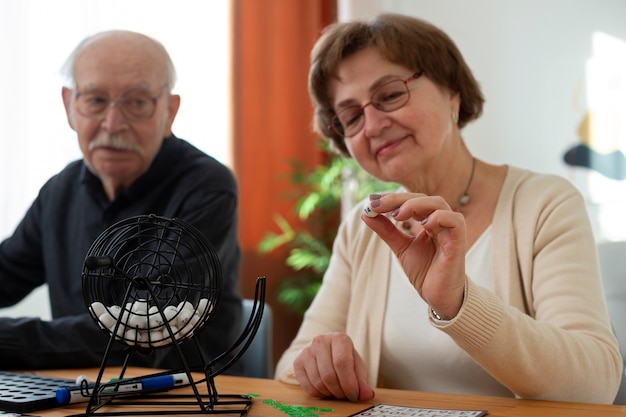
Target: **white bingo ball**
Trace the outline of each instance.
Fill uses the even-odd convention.
[[[81,386],[81,385],[83,382],[84,381],[87,385],[89,382],[87,376],[83,375],[79,375],[76,379],[76,385]]]
[[[372,218],[377,216],[379,214],[374,211],[373,211],[371,207],[371,203],[369,202],[370,201],[366,202],[364,206],[363,211],[365,215]]]
[[[165,339],[163,339],[156,341],[154,341],[150,344],[154,347],[158,347],[167,345],[170,341],[169,342],[169,338]]]
[[[112,330],[117,320],[117,319],[107,312],[101,314],[98,319],[101,325],[105,328],[109,330]]]
[[[168,339],[172,338],[174,340],[178,339],[179,335],[179,329],[178,327],[174,325],[170,325],[171,332],[171,336],[169,330],[166,328],[163,329],[163,333],[164,337]]]
[[[160,327],[164,325],[164,321],[159,310],[157,306],[152,306],[149,311],[148,314],[148,318],[149,328],[151,329],[155,329]]]
[[[118,327],[117,326],[116,337],[118,339],[123,339],[126,331],[126,327],[124,324],[120,323]],[[111,327],[111,331],[112,333],[115,329],[115,325]]]
[[[149,340],[151,344],[154,344],[154,342],[159,341],[161,341],[163,338],[163,334],[161,331],[155,330],[150,330],[149,333]]]
[[[137,332],[136,341],[138,345],[143,347],[147,347],[149,346],[148,341],[149,336],[148,335],[148,331],[146,330],[138,330]]]
[[[134,346],[137,338],[137,331],[134,329],[127,329],[124,335],[124,339],[126,343],[132,346]]]
[[[206,312],[206,314],[210,314],[213,308],[212,304],[207,298],[203,298],[199,300],[197,312],[200,316],[204,316]]]
[[[184,335],[182,336],[187,336],[191,332],[193,331],[200,320],[200,316],[196,314],[193,314],[192,316],[183,327],[180,332]]]
[[[194,311],[186,308],[180,311],[178,315],[177,322],[179,326],[182,326],[188,322],[194,315]]]
[[[184,302],[180,302],[177,307],[179,311],[188,310],[193,312],[195,309],[192,303],[188,301],[182,301]]]
[[[176,316],[178,313],[178,311],[176,307],[171,305],[166,307],[163,311],[163,313],[168,323],[173,324],[176,320]]]
[[[113,316],[116,320],[120,315],[121,310],[121,307],[116,305],[113,305],[108,308],[108,310],[109,314]]]
[[[141,329],[147,329],[148,327],[148,317],[144,314],[146,313],[141,314],[141,312],[136,313],[138,314],[131,314],[128,321],[128,325],[131,327]]]
[[[132,314],[130,311],[130,310],[123,309],[122,311],[121,309],[121,316],[120,321],[125,324],[129,324],[128,323]]]
[[[148,305],[146,300],[144,299],[138,299],[137,301],[136,299],[132,305],[131,310],[133,313],[137,313],[144,312],[148,311]]]
[[[106,312],[106,308],[103,303],[99,302],[95,302],[91,304],[91,311],[93,316],[97,318]]]

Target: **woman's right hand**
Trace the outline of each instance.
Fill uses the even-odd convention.
[[[296,379],[307,394],[317,398],[333,397],[339,399],[348,399],[352,401],[368,401],[374,397],[374,392],[367,382],[367,370],[363,360],[355,349],[352,340],[344,333],[331,333],[316,336],[311,342],[298,356],[293,363]]]
[[[381,195],[377,194],[370,195],[370,203],[373,212],[380,214],[389,213],[396,222],[411,220],[419,224],[419,231],[413,236],[406,236],[387,216],[379,215],[372,217],[362,213],[361,217],[366,224],[385,241],[397,257],[411,283],[425,302],[441,317],[446,320],[454,318],[460,310],[464,299],[466,278],[465,269],[465,257],[467,249],[467,237],[465,217],[461,212],[453,210],[441,196],[430,196],[419,193],[389,193]]]

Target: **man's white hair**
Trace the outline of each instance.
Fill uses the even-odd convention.
[[[61,68],[61,75],[64,80],[64,85],[69,88],[74,89],[76,85],[74,70],[74,65],[76,57],[93,41],[102,37],[113,35],[124,35],[124,34],[142,37],[152,43],[162,56],[165,69],[166,81],[170,91],[174,88],[176,81],[176,70],[169,54],[163,45],[158,41],[141,33],[125,30],[111,30],[100,32],[87,37],[80,42],[70,54]]]

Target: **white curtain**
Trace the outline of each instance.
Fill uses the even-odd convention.
[[[131,0],[1,0],[0,5],[0,56],[4,57],[0,70],[1,93],[0,98],[0,229],[0,240],[9,236],[45,181],[71,161],[80,157],[75,133],[68,126],[62,104],[60,69],[67,56],[81,39],[96,32],[111,29],[128,29],[144,33],[162,42],[171,54],[178,72],[178,81],[175,90],[181,97],[181,107],[173,127],[174,133],[230,166],[229,94],[230,74],[230,0]],[[33,296],[38,300],[25,303],[23,308],[0,310],[0,315],[17,315],[39,311],[44,318],[48,313],[45,288]]]

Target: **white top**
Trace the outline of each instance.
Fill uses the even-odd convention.
[[[437,392],[483,395],[512,396],[514,395],[479,366],[466,352],[459,348],[449,336],[429,323],[429,307],[410,283],[398,261],[395,257],[391,265],[391,276],[383,331],[381,361],[381,376],[385,385],[393,388]],[[490,265],[491,243],[491,225],[471,247],[466,256],[466,272],[476,284],[489,289],[493,288]]]

